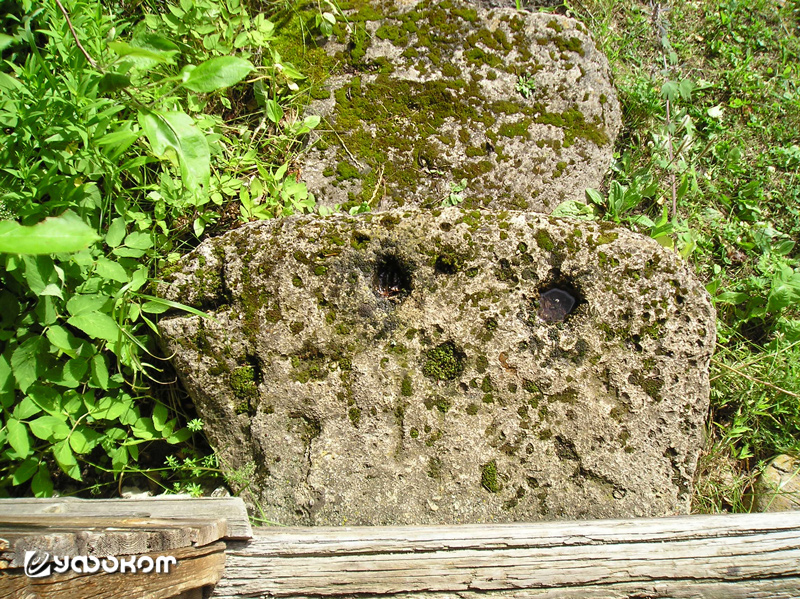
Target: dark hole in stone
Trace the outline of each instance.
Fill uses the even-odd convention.
[[[459,265],[457,259],[450,255],[441,255],[437,257],[434,267],[437,274],[441,274],[452,275],[457,273],[459,269]]]
[[[389,299],[395,298],[400,299],[409,294],[411,290],[411,273],[409,268],[397,257],[393,255],[386,255],[378,259],[373,280],[373,286],[376,292],[382,297]]]
[[[563,276],[556,269],[551,275],[549,284],[539,290],[539,300],[538,315],[544,321],[550,323],[561,322],[565,320],[567,316],[576,310],[579,304],[584,302],[582,294],[573,281]]]
[[[562,322],[575,306],[576,300],[574,296],[564,289],[554,288],[540,294],[539,316],[546,322]]]

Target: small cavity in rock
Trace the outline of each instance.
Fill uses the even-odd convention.
[[[540,299],[539,316],[546,322],[559,322],[564,320],[567,315],[571,312],[576,302],[575,297],[566,291],[555,288],[542,293]]]

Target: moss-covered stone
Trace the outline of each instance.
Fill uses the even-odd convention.
[[[583,195],[571,190],[598,187],[619,125],[619,112],[603,58],[596,53],[587,56],[584,49],[591,41],[579,28],[565,25],[570,21],[531,14],[523,18],[504,8],[499,22],[482,9],[457,7],[426,0],[412,11],[386,10],[377,24],[367,18],[355,22],[348,37],[340,27],[340,41],[347,42],[348,50],[333,57],[344,71],[356,74],[332,92],[336,103],[324,102],[324,115],[336,132],[321,133],[316,150],[311,150],[304,173],[328,173],[324,181],[310,177],[309,187],[316,195],[348,208],[365,202],[383,208],[411,203],[421,205],[440,203],[442,192],[437,173],[451,172],[455,183],[466,177],[470,194],[495,204],[518,208],[533,203],[536,210],[551,210],[564,193],[582,201]],[[583,75],[591,74],[600,94],[578,95],[570,90],[578,83],[563,72],[578,63]],[[508,96],[506,91],[523,73],[536,94]],[[529,28],[541,31],[539,49],[527,32]],[[580,160],[583,169],[559,167]],[[416,70],[423,78],[399,75]],[[553,105],[567,105],[560,113],[551,111]],[[568,56],[569,60],[551,59],[548,54]],[[356,15],[378,16],[358,9]],[[512,187],[512,194],[495,193]],[[559,180],[558,190],[552,189],[555,178]],[[585,175],[599,166],[588,180]],[[491,143],[472,143],[488,138]]]
[[[481,486],[491,493],[499,493],[502,489],[502,484],[499,478],[496,462],[493,460],[483,465],[481,471]]]
[[[713,311],[701,283],[691,280],[681,259],[651,240],[612,225],[553,219],[534,214],[453,207],[429,212],[408,208],[380,214],[319,216],[309,215],[248,225],[202,243],[158,291],[166,299],[183,302],[198,269],[224,273],[223,296],[208,310],[213,319],[171,312],[160,319],[166,354],[172,355],[223,462],[238,470],[256,457],[260,464],[248,483],[269,518],[289,524],[394,523],[441,523],[531,520],[542,517],[541,504],[516,495],[533,471],[553,517],[623,517],[632,512],[654,514],[680,511],[688,506],[692,459],[700,446],[709,354],[714,345]],[[548,322],[539,315],[537,301],[555,289],[567,289],[577,300],[567,319]],[[482,487],[483,465],[494,462],[498,488],[495,494]],[[460,257],[451,270],[436,261],[442,255]],[[627,496],[606,500],[609,488],[625,487]],[[597,246],[599,236],[617,234],[613,242]],[[429,477],[429,464],[441,464],[438,478]],[[681,467],[664,469],[665,455]],[[459,502],[438,501],[438,497],[460,496]],[[337,502],[321,502],[314,498],[336,496]],[[326,272],[313,276],[314,266],[325,266]],[[404,293],[388,294],[393,286],[404,287]],[[402,266],[404,277],[389,277]],[[400,484],[415,493],[397,493]],[[368,494],[378,506],[362,502]]]
[[[448,341],[428,351],[426,355],[425,362],[423,366],[423,373],[427,376],[440,380],[451,380],[457,378],[464,370],[465,354],[452,343]]]

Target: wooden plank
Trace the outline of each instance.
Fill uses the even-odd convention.
[[[800,511],[771,514],[696,516],[654,519],[421,527],[401,527],[256,529],[252,542],[229,544],[225,578],[217,585],[213,597],[328,597],[339,596],[427,598],[494,596],[550,598],[649,597],[800,597]]]
[[[113,518],[185,518],[227,520],[227,539],[249,539],[253,534],[244,502],[239,498],[232,497],[220,498],[192,498],[177,496],[162,496],[151,498],[123,499],[90,499],[66,498],[44,499],[26,498],[0,499],[0,516],[15,516],[30,517],[31,521],[35,521],[35,516],[43,514],[58,514],[64,516],[82,516],[92,518],[108,517]]]
[[[41,514],[34,516],[8,516],[0,514],[0,530],[6,540],[11,535],[75,531],[77,529],[84,532],[145,531],[172,531],[186,536],[181,546],[195,545],[202,546],[226,537],[227,529],[227,521],[223,519],[199,518],[153,518],[64,516],[55,514]],[[151,547],[151,551],[159,550],[159,547]]]
[[[206,545],[225,537],[226,521],[194,518],[171,519],[155,518],[112,518],[108,517],[92,518],[81,516],[64,516],[56,514],[40,514],[33,517],[0,515],[0,535],[11,545],[5,550],[0,550],[0,559],[7,562],[6,567],[20,566],[26,551],[33,550],[59,556],[118,556],[171,550],[183,547]]]
[[[92,599],[117,599],[121,597],[135,597],[139,599],[165,599],[193,591],[201,587],[214,585],[220,578],[224,569],[225,555],[225,544],[221,542],[198,548],[185,548],[165,553],[177,558],[177,564],[171,567],[168,573],[114,573],[76,574],[72,572],[40,578],[28,578],[18,568],[0,572],[0,599],[60,599],[69,598]],[[147,554],[154,559],[165,552]]]

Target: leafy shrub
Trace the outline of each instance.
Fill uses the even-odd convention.
[[[51,495],[57,470],[73,480],[94,483],[134,470],[142,447],[156,440],[173,445],[185,443],[200,423],[184,428],[163,402],[155,401],[145,384],[158,373],[157,316],[172,308],[192,309],[150,296],[151,284],[187,243],[218,221],[230,199],[240,199],[242,219],[265,218],[313,208],[314,200],[283,164],[273,165],[276,152],[263,153],[247,127],[231,130],[222,119],[244,112],[230,98],[250,94],[268,127],[262,140],[278,140],[285,150],[320,121],[312,118],[296,123],[287,122],[280,104],[303,77],[269,49],[275,26],[261,14],[252,18],[237,0],[182,2],[134,23],[93,2],[65,2],[66,15],[56,5],[20,0],[4,19],[10,34],[0,37],[5,59],[0,72],[0,218],[0,226],[0,334],[0,494],[25,493],[28,487],[37,496]],[[167,466],[178,470],[181,462],[173,456]],[[250,75],[256,85],[241,82]]]

